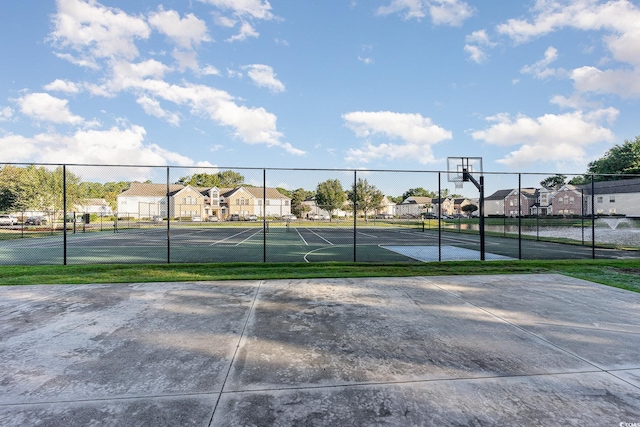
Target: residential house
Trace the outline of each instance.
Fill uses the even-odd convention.
[[[262,218],[266,212],[266,217],[280,217],[291,214],[291,199],[284,195],[274,188],[266,188],[266,193],[263,187],[242,187],[221,190],[220,196],[221,210],[221,218],[225,218],[233,214],[237,214],[241,217],[245,217],[249,215],[255,215]]]
[[[291,213],[290,199],[280,193],[274,188],[266,188],[266,199],[265,191],[262,187],[212,188],[178,184],[171,185],[147,183],[132,183],[129,189],[124,191],[117,197],[118,205],[118,216],[123,217],[128,216],[140,218],[166,217],[179,218],[190,218],[199,217],[205,219],[211,216],[215,216],[219,219],[224,219],[233,214],[238,214],[241,218],[250,215],[262,216],[264,215],[277,217]],[[167,200],[169,204],[167,209]]]
[[[411,196],[403,200],[402,203],[396,205],[395,211],[397,216],[403,217],[418,217],[425,213],[429,213],[445,215],[453,215],[454,211],[454,201],[451,197],[439,198],[441,199],[436,198],[417,196]]]
[[[322,215],[326,217],[334,216],[340,218],[344,218],[348,216],[353,213],[352,203],[350,200],[346,200],[344,204],[342,209],[335,210],[331,213],[326,207],[317,205],[315,195],[304,200],[302,204],[309,207],[310,209],[308,212],[309,215],[315,214]]]
[[[399,204],[396,204],[395,211],[395,215],[401,217],[417,217],[424,213],[433,212],[433,200],[431,197],[413,196],[408,197]]]
[[[592,209],[592,203],[596,215],[619,215],[635,217],[640,217],[640,178],[634,178],[611,181],[601,181],[593,183],[594,197],[592,197],[592,188],[591,183],[576,186],[569,184],[565,184],[557,189],[543,187],[539,189],[527,188],[520,191],[521,215],[591,215]],[[508,190],[499,190],[485,199],[485,215],[499,215],[518,216],[518,189],[512,189]]]
[[[395,213],[396,203],[392,202],[389,198],[388,196],[384,196],[382,200],[381,207],[377,209],[376,208],[375,214],[377,215],[381,214],[386,215],[394,215]]]
[[[547,211],[553,215],[583,215],[583,195],[580,189],[570,184],[566,184],[561,187],[550,194],[550,202]]]
[[[537,189],[533,188],[523,188],[519,190],[515,189],[511,190],[505,198],[504,207],[505,205],[505,215],[513,217],[524,216],[529,215],[538,198]]]
[[[586,215],[591,215],[593,205],[595,214],[600,215],[622,215],[634,217],[640,216],[640,178],[633,178],[620,180],[594,182],[594,197],[592,202],[592,189],[591,184],[582,185],[577,187],[584,195],[584,211]]]
[[[80,203],[75,206],[75,212],[85,214],[95,214],[99,216],[108,216],[113,215],[113,211],[111,207],[107,201],[103,198],[88,198],[90,199],[85,199]]]
[[[477,207],[479,206],[478,202],[471,199],[465,198],[456,198],[454,199],[453,200],[453,214],[464,215],[468,214],[462,209],[465,206],[473,204]]]
[[[502,189],[504,190],[499,190],[484,199],[484,216],[505,216],[505,200],[514,189]]]

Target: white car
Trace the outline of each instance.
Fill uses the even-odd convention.
[[[17,224],[17,218],[14,217],[10,215],[2,214],[0,216],[0,225],[9,225],[9,226]]]
[[[295,215],[291,214],[286,214],[282,216],[282,220],[285,221],[294,221],[298,218]]]

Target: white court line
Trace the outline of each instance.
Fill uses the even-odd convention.
[[[450,242],[459,243],[477,243],[478,239],[465,238],[459,237],[452,237],[443,233],[442,236],[442,240],[446,240]],[[416,233],[400,231],[399,234],[405,234],[413,236],[416,236]],[[486,242],[486,245],[499,245],[499,243],[493,242]],[[437,239],[437,235],[433,236],[425,236],[426,238],[433,239]]]
[[[367,233],[359,232],[357,233],[360,234],[364,236],[375,238],[377,238],[377,236],[368,234]]]
[[[235,245],[236,247],[245,242],[253,237],[257,234],[261,233],[262,231],[263,230],[259,230],[253,234],[242,241],[238,243]]]
[[[307,246],[309,245],[308,243],[301,234],[298,229],[299,228],[295,228],[296,232],[298,233],[300,237]]]
[[[310,229],[306,229],[317,236],[326,242],[330,245],[334,245],[333,243],[321,236],[317,233]]]
[[[232,238],[244,233],[250,231],[250,229],[247,229],[243,231],[235,234],[224,239],[212,243],[208,246],[212,246],[225,241]]]

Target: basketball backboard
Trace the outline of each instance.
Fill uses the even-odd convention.
[[[447,157],[447,181],[456,183],[456,187],[464,182],[469,181],[469,176],[465,176],[465,172],[471,175],[477,181],[482,174],[482,157]]]

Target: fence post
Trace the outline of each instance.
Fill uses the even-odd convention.
[[[266,169],[263,169],[263,202],[262,200],[263,205],[262,209],[263,219],[263,262],[266,263],[266,247],[267,242],[266,235]]]
[[[595,191],[594,176],[592,173],[591,178],[591,215],[592,219],[591,223],[592,233],[592,259],[596,259],[595,252]]]
[[[522,258],[522,223],[521,219],[522,215],[521,208],[521,175],[519,172],[518,177],[518,239],[519,257],[520,261]]]
[[[171,261],[170,260],[170,167],[167,167],[167,178],[166,182],[167,186],[166,205],[167,206],[166,210],[167,218],[167,261],[168,265]]]
[[[67,204],[66,178],[66,165],[63,165],[62,167],[63,191],[63,265],[67,265],[67,235],[66,222],[67,212],[66,208]]]
[[[357,212],[357,171],[354,170],[353,198],[353,213],[354,211],[353,220],[353,263],[357,262],[357,253],[356,249],[357,247],[356,238],[357,228],[356,230]]]
[[[438,172],[438,261],[441,262],[442,260],[442,233],[440,221],[441,219],[441,208],[442,204],[441,185],[441,172]]]

